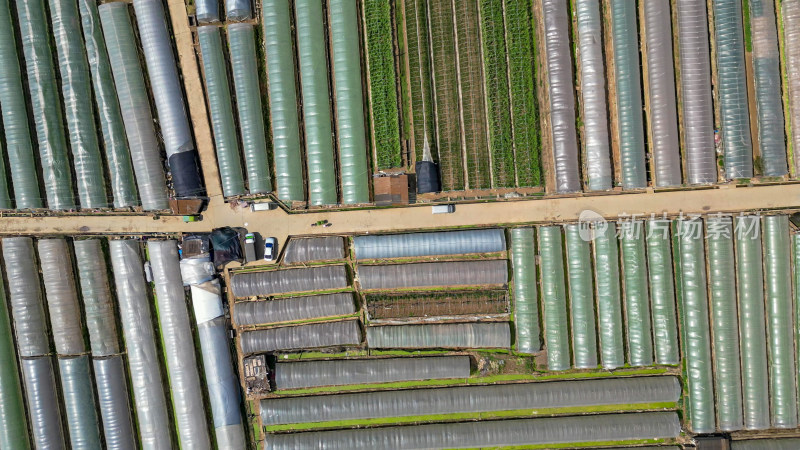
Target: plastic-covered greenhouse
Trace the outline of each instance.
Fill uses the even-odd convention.
[[[505,322],[493,322],[489,323],[459,323],[416,325],[382,326],[367,327],[367,343],[370,348],[460,348],[476,349],[487,348],[510,348],[511,340],[509,323]]]
[[[564,271],[561,227],[555,226],[538,228],[538,243],[541,268],[541,287],[544,334],[544,342],[547,349],[547,366],[549,370],[566,370],[570,366],[569,343],[567,324],[566,288]]]
[[[257,272],[236,274],[231,277],[231,283],[233,292],[236,297],[264,296],[285,293],[347,288],[348,284],[346,267],[342,265],[335,265],[264,272]]]
[[[295,389],[322,386],[334,386],[397,382],[403,381],[466,378],[470,377],[470,356],[446,356],[391,358],[347,359],[314,361],[276,362],[275,379],[277,389]]]
[[[792,132],[790,137],[793,150],[800,148],[800,133],[796,131],[800,129],[800,0],[784,0],[780,2],[781,18],[783,22],[783,34],[785,67],[787,82],[788,98],[790,125]],[[795,172],[800,166],[800,159],[794,158]]]
[[[650,300],[648,295],[647,272],[647,262],[645,254],[645,230],[643,221],[626,221],[620,223],[620,240],[622,267],[628,359],[631,366],[652,366],[654,360],[653,349]]]
[[[345,258],[345,245],[344,238],[337,236],[323,236],[321,237],[291,239],[286,246],[283,262],[287,264],[301,263],[315,261],[340,260]]]
[[[477,253],[492,253],[506,251],[505,234],[504,229],[483,229],[481,230],[447,231],[439,232],[355,236],[353,239],[356,258],[360,260],[407,257],[438,256]]]
[[[83,354],[86,350],[83,334],[80,304],[67,243],[65,239],[46,239],[38,241],[38,250],[52,331],[53,339],[58,356]]]
[[[50,346],[47,334],[49,327],[46,317],[44,301],[42,295],[32,240],[25,237],[12,237],[2,239],[2,247],[9,298],[15,333],[17,350],[22,357],[34,357],[50,354]]]
[[[514,320],[516,351],[523,353],[534,353],[539,351],[541,347],[539,320],[539,310],[537,294],[536,259],[533,228],[516,228],[511,230],[511,258],[513,267],[514,305]]]
[[[464,261],[385,265],[359,265],[357,270],[362,289],[390,289],[408,287],[448,286],[465,285],[505,285],[508,280],[508,269],[506,260],[485,260],[481,261]]]
[[[198,0],[194,2],[195,8],[195,16],[199,23],[205,23],[218,22],[220,17],[219,14],[219,0]]]
[[[680,351],[678,343],[678,329],[676,311],[675,291],[670,236],[671,221],[663,219],[652,219],[647,222],[646,228],[647,262],[651,307],[653,320],[654,354],[656,363],[675,365],[680,362]]]
[[[590,247],[589,242],[581,237],[580,224],[570,224],[564,226],[566,245],[566,260],[568,287],[570,306],[570,317],[574,367],[579,368],[594,368],[598,367],[596,332],[596,324],[593,289]]]
[[[361,332],[358,320],[342,321],[274,328],[240,333],[241,351],[246,354],[287,350],[293,350],[328,347],[354,346],[361,344]]]
[[[59,395],[55,377],[54,358],[48,355],[29,358],[21,358],[20,362],[26,397],[29,419],[32,431],[33,443],[36,448],[66,448],[65,438],[62,426],[62,420],[59,408]]]
[[[609,369],[623,366],[625,362],[621,297],[619,257],[615,223],[609,223],[594,228],[594,253],[595,283],[597,292],[599,345],[602,366]]]
[[[239,326],[265,324],[304,320],[318,318],[348,315],[356,313],[355,299],[351,292],[333,294],[317,295],[260,301],[240,302],[235,305],[233,316],[235,323]]]
[[[778,438],[774,439],[758,439],[734,441],[731,444],[731,450],[794,450],[800,447],[800,439],[794,438]]]
[[[0,424],[0,448],[12,448],[16,445],[28,447],[30,446],[26,421],[26,416],[19,370],[14,343],[14,336],[8,312],[7,300],[3,284],[0,280]],[[469,363],[467,359],[467,377],[469,372]]]

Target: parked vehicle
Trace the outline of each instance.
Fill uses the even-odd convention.
[[[246,262],[251,262],[256,260],[256,253],[255,248],[256,238],[253,233],[249,233],[245,235],[245,256]]]
[[[277,208],[277,204],[273,202],[253,202],[255,203],[251,203],[251,210],[252,212],[273,210]]]
[[[273,237],[265,239],[264,256],[264,261],[274,261],[277,254],[277,239]]]
[[[444,205],[436,205],[432,206],[432,214],[440,214],[451,213],[455,212],[455,205],[453,204],[446,204]]]

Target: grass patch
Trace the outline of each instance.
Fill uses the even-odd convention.
[[[743,25],[745,48],[747,52],[752,52],[752,38],[750,18],[750,13],[749,0],[742,0]]]

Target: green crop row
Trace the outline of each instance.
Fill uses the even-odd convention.
[[[531,5],[531,0],[505,0],[506,10],[507,41],[509,66],[511,98],[513,117],[512,123],[516,158],[516,167],[519,186],[537,186],[541,184],[540,156],[541,152],[541,145],[539,129],[536,87],[536,78],[534,70],[536,60]]]
[[[396,77],[393,54],[392,41],[392,30],[391,5],[389,0],[368,0],[364,2],[365,28],[368,63],[369,67],[370,95],[369,103],[373,122],[373,130],[378,169],[397,167],[402,165],[400,145],[398,114],[398,103],[396,87]]]
[[[493,166],[494,187],[515,187],[515,181],[508,80],[507,75],[505,32],[502,2],[495,0],[481,0],[480,4],[482,37],[483,43],[483,59],[486,88],[486,96],[489,115],[489,128],[490,150]]]
[[[432,138],[434,130],[433,119],[433,103],[431,83],[431,72],[427,20],[428,22],[427,8],[424,0],[405,0],[404,5],[407,53],[408,57],[408,76],[410,87],[408,94],[410,101],[404,105],[409,109],[404,116],[407,120],[406,129],[413,129],[413,135],[414,149],[417,161],[422,160],[425,138],[427,133],[430,148],[434,149],[434,143]],[[432,156],[438,161],[438,155],[434,150]],[[397,30],[401,29],[400,23]]]

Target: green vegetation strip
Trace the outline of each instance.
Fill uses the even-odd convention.
[[[368,0],[364,4],[367,56],[369,70],[370,90],[370,111],[372,116],[376,161],[379,169],[398,167],[402,165],[399,132],[395,66],[393,56],[392,37],[391,5],[389,0]]]
[[[677,405],[672,402],[591,406],[585,407],[568,407],[482,412],[446,414],[436,414],[413,416],[347,420],[284,425],[265,426],[265,431],[270,432],[293,431],[300,431],[324,428],[346,428],[358,426],[392,425],[441,421],[460,421],[520,418],[535,416],[570,415],[592,413],[610,413],[628,411],[675,409]]]
[[[489,447],[484,447],[484,450],[525,450],[548,449],[575,448],[589,448],[596,449],[614,446],[625,446],[651,444],[663,444],[669,442],[665,439],[642,439],[638,440],[606,441],[573,443],[551,444],[543,444],[519,446]]]

